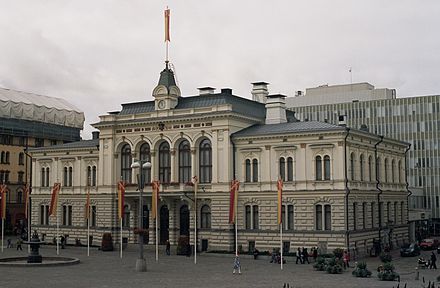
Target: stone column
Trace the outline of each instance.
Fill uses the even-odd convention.
[[[178,164],[176,160],[176,150],[175,148],[171,148],[170,150],[170,154],[171,172],[171,177],[170,182],[178,182],[178,175],[177,171],[178,167]]]

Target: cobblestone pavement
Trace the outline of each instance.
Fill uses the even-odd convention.
[[[356,278],[351,275],[352,268],[340,275],[331,275],[324,272],[314,271],[312,265],[297,265],[289,258],[282,271],[278,264],[270,264],[267,259],[254,260],[246,256],[241,256],[242,275],[232,275],[233,255],[226,255],[198,254],[196,265],[193,257],[172,255],[167,257],[162,246],[158,262],[155,261],[154,247],[146,247],[147,272],[139,273],[134,271],[137,254],[136,246],[130,246],[124,253],[123,259],[119,258],[118,252],[102,252],[93,247],[89,258],[86,254],[86,248],[68,247],[61,251],[61,256],[67,256],[80,258],[81,264],[72,266],[24,268],[0,267],[0,287],[10,288],[19,287],[101,287],[105,288],[122,287],[269,287],[282,288],[284,283],[289,283],[291,287],[336,287],[340,288],[349,287],[397,287],[398,282],[384,282],[377,279],[375,268],[380,264],[378,258],[366,258],[369,269],[373,271],[373,276],[368,279]],[[406,258],[399,258],[396,250],[393,261],[397,271],[401,276],[401,288],[406,282],[409,287],[422,287],[422,280],[416,281],[415,276],[416,257]],[[440,273],[435,270],[420,270],[420,279],[434,280]],[[0,257],[27,256],[27,249],[25,245],[23,253],[12,249],[6,249]],[[43,256],[56,256],[54,246],[44,246],[41,251]],[[429,252],[422,252],[428,256]]]

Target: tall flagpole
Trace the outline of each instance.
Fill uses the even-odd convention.
[[[237,196],[238,191],[238,187],[236,187],[235,190],[234,200],[235,200],[234,206],[235,218],[235,253],[237,257],[238,255],[238,215],[237,211],[238,205],[238,194]],[[236,185],[236,180],[234,180],[234,185]]]
[[[3,254],[4,246],[4,219],[2,216],[2,240],[1,251]],[[4,197],[3,194],[2,197]],[[3,211],[2,212],[3,214]]]
[[[156,207],[156,212],[155,227],[156,245],[156,261],[158,261],[158,224],[157,213],[157,209]]]
[[[120,221],[120,257],[122,260],[123,254],[122,246],[123,242],[122,244],[123,239],[122,234],[123,234],[123,230],[122,225],[123,227],[123,220],[121,216]]]
[[[158,196],[158,192],[160,188],[160,184],[158,182],[157,185],[155,187],[155,191],[153,191],[155,194],[154,201],[157,203],[154,203],[155,207],[155,227],[156,247],[156,262],[158,262],[158,238],[159,240],[158,233]]]
[[[283,222],[281,222],[280,225],[280,243],[281,259],[281,270],[283,270],[283,229],[282,225],[283,227]]]
[[[59,210],[58,212],[59,209],[57,209],[56,216],[57,226],[56,239],[57,251],[57,255],[59,255],[59,216],[58,218],[59,214]],[[56,204],[58,207],[57,203]]]
[[[30,223],[31,225],[30,218],[31,211],[30,208],[31,206],[29,202],[30,202],[30,194],[29,196],[30,191],[30,187],[28,188],[27,197],[27,204],[28,202],[26,209],[28,210],[27,213],[28,237],[28,241],[30,241],[31,233],[31,229]],[[31,248],[29,244],[28,246],[28,253],[32,252],[31,251]]]

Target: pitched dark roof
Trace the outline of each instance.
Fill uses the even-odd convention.
[[[169,89],[172,86],[176,86],[175,78],[174,76],[174,72],[170,69],[168,67],[168,63],[166,63],[166,67],[160,74],[160,78],[158,84],[159,85],[163,85]]]
[[[51,150],[75,149],[82,148],[98,148],[99,150],[99,139],[94,139],[90,140],[84,140],[73,142],[57,145],[41,147],[33,148],[28,149],[32,152],[44,151]]]
[[[254,125],[239,131],[233,134],[233,137],[255,136],[264,135],[281,134],[285,133],[285,134],[301,132],[321,131],[338,130],[345,130],[344,127],[328,123],[323,122],[311,121],[306,122],[291,122],[276,124],[270,124]]]
[[[261,103],[227,93],[217,93],[215,94],[211,94],[187,97],[180,97],[178,100],[178,105],[173,109],[180,109],[199,108],[227,104],[232,105],[232,111],[247,116],[264,119],[266,114],[265,105]],[[155,105],[154,101],[147,101],[143,102],[122,104],[122,109],[119,115],[127,115],[132,114],[153,112],[155,109]]]

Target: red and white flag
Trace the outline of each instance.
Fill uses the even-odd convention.
[[[159,194],[160,186],[160,182],[156,180],[155,180],[151,182],[152,188],[152,215],[153,219],[156,219],[157,215],[158,205]]]
[[[119,219],[123,219],[122,218],[124,214],[124,208],[125,202],[124,204],[125,192],[125,185],[123,181],[119,181],[118,184],[118,213]]]
[[[49,209],[49,216],[54,215],[56,215],[57,211],[58,202],[59,194],[61,186],[61,183],[54,183],[54,185],[52,191],[51,201]]]
[[[236,212],[236,207],[238,199],[239,180],[232,180],[231,185],[230,194],[230,198],[229,217],[229,223],[231,224],[235,223],[235,219],[237,211]]]

